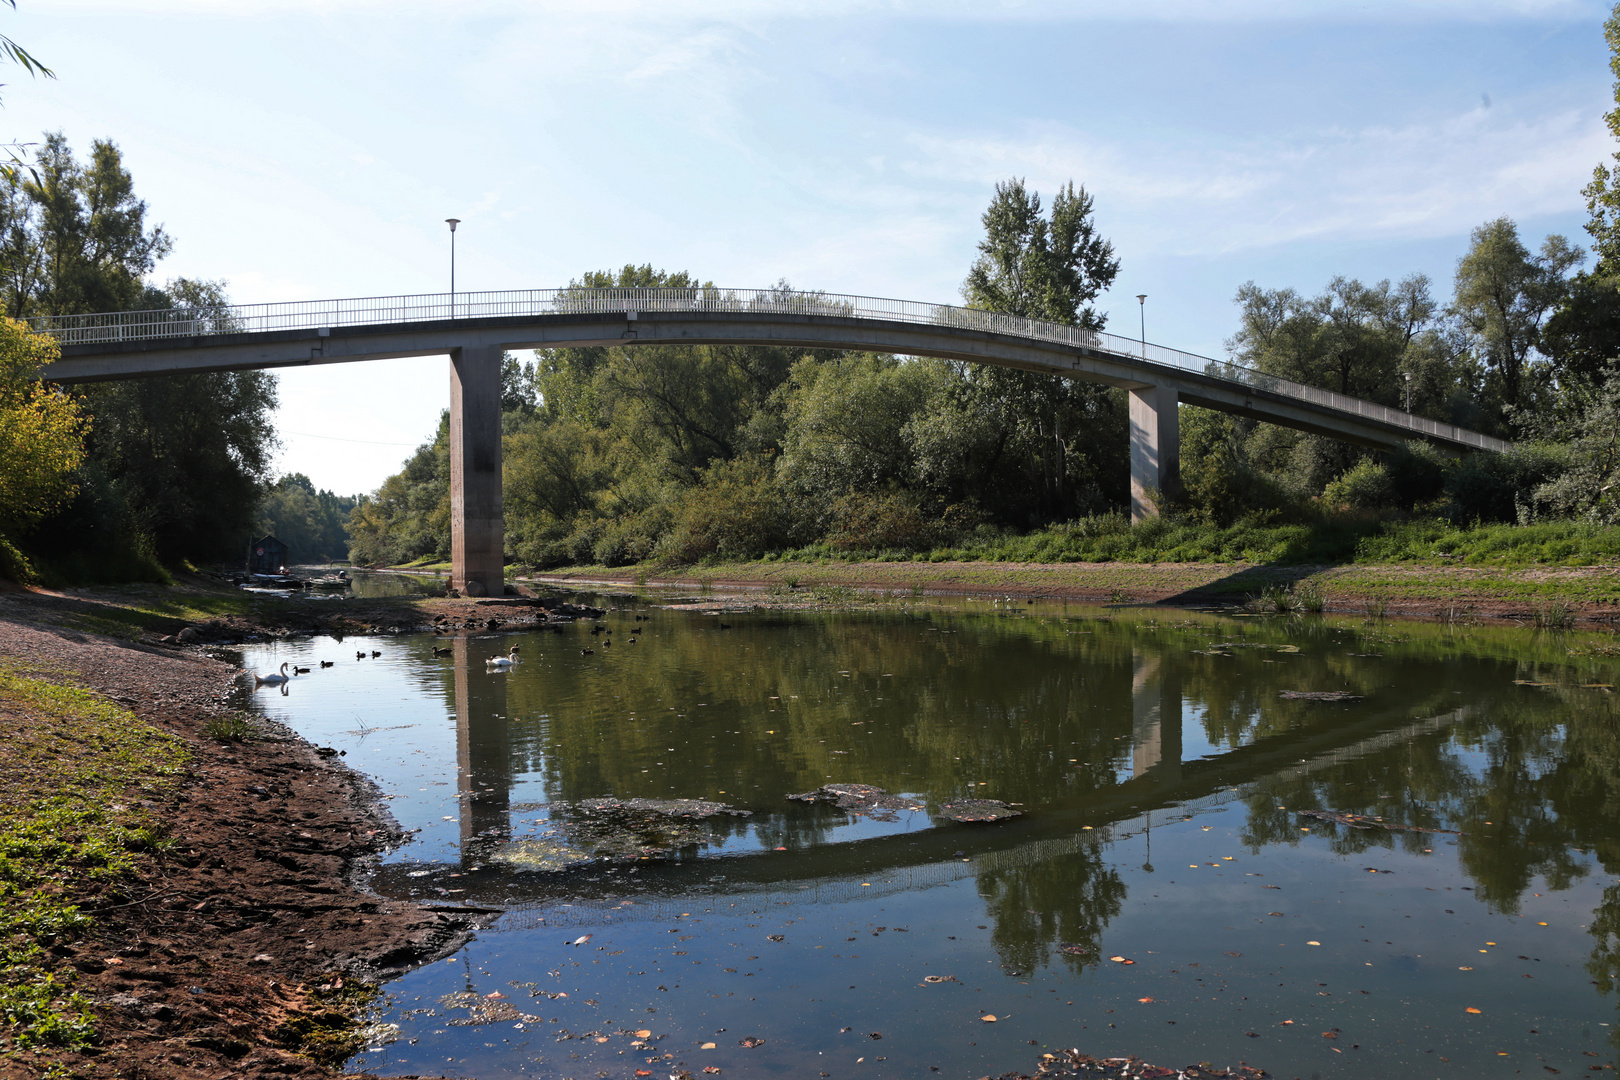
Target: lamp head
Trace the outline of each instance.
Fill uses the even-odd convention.
[[[454,218],[450,218],[446,219],[446,222],[449,226],[452,233],[456,232],[456,228],[460,221],[460,219]]]
[[[1137,299],[1139,300],[1139,304],[1145,305],[1146,294],[1138,294]]]

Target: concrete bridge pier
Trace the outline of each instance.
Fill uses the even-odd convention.
[[[451,352],[451,394],[449,431],[451,482],[452,575],[451,586],[469,596],[501,596],[504,591],[504,535],[501,428],[501,371],[504,349],[487,347],[462,347]]]
[[[1173,500],[1180,495],[1178,391],[1173,387],[1160,385],[1129,389],[1130,466],[1131,470],[1131,514],[1133,523],[1158,515],[1164,502]]]

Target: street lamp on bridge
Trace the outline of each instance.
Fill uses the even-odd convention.
[[[1145,306],[1146,294],[1137,294],[1141,316],[1141,338],[1142,356],[1146,360],[1145,333]]]
[[[444,219],[449,226],[451,238],[450,265],[450,314],[453,319],[456,313],[455,304],[455,236],[457,226],[461,219],[453,218]]]

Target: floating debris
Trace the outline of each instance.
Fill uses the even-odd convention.
[[[502,996],[486,998],[474,992],[465,991],[445,995],[439,998],[439,1003],[446,1008],[464,1008],[470,1011],[469,1017],[452,1019],[446,1022],[451,1026],[476,1026],[493,1023],[505,1023],[512,1022],[527,1023],[541,1021],[541,1017],[523,1013]]]
[[[1006,1073],[998,1080],[1036,1080],[1040,1078],[1081,1076],[1098,1080],[1158,1080],[1163,1077],[1178,1080],[1270,1080],[1270,1074],[1263,1069],[1241,1063],[1230,1068],[1221,1068],[1208,1065],[1191,1065],[1179,1070],[1150,1064],[1137,1057],[1114,1057],[1098,1059],[1074,1049],[1043,1054],[1034,1077],[1019,1073]]]
[[[1296,700],[1320,702],[1350,702],[1364,700],[1363,696],[1344,691],[1282,691],[1279,696],[1285,700]]]
[[[881,788],[863,784],[827,784],[807,793],[787,795],[790,800],[812,803],[830,803],[859,816],[865,816],[882,821],[897,821],[897,812],[902,810],[916,812],[924,810],[925,806],[915,800],[893,795]]]
[[[1353,828],[1362,829],[1380,828],[1390,831],[1458,835],[1467,835],[1461,831],[1407,825],[1393,822],[1388,822],[1379,817],[1319,810],[1300,810],[1295,812],[1300,816],[1342,824]],[[1388,873],[1391,871],[1374,871]]]
[[[957,822],[988,822],[1001,820],[1022,815],[1023,811],[1003,802],[985,799],[965,799],[946,802],[932,812],[932,816],[937,819],[941,818]]]

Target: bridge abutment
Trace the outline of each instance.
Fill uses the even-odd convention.
[[[501,371],[504,349],[497,347],[462,347],[451,352],[451,394],[449,431],[451,476],[452,586],[469,596],[500,596],[504,590],[504,525],[502,483],[501,410]]]
[[[1159,514],[1164,502],[1176,499],[1180,493],[1179,454],[1179,395],[1175,388],[1161,385],[1129,390],[1130,467],[1131,471],[1131,514],[1133,523]]]

